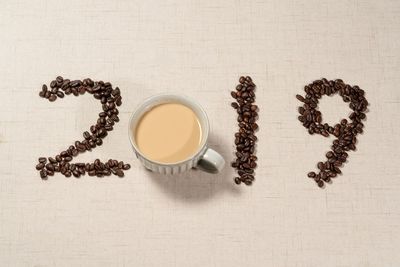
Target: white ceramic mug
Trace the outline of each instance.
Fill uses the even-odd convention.
[[[145,100],[132,115],[130,120],[128,133],[131,144],[137,157],[146,168],[154,172],[165,174],[175,174],[183,172],[195,167],[210,173],[218,173],[223,169],[225,162],[222,156],[211,148],[208,148],[207,143],[209,135],[209,123],[208,118],[203,108],[195,101],[185,96],[166,94],[162,94],[151,97]],[[172,103],[170,102],[183,104],[193,110],[199,121],[202,130],[201,141],[198,150],[193,155],[186,159],[177,163],[169,164],[154,161],[144,156],[138,148],[135,139],[135,134],[138,123],[143,115],[154,107],[164,103]]]

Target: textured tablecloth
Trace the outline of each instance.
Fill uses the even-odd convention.
[[[183,1],[100,1],[88,0],[52,1],[2,0],[0,7],[0,266],[295,266],[302,267],[325,266],[400,266],[400,177],[399,173],[400,87],[400,1],[290,1],[197,0]],[[132,153],[127,135],[129,115],[144,98],[160,92],[177,92],[196,98],[208,112],[212,130],[210,145],[224,155],[227,162],[233,159],[233,134],[236,129],[235,114],[230,105],[229,91],[234,88],[241,73],[251,75],[258,87],[257,101],[260,107],[258,152],[259,162],[255,184],[251,187],[233,185],[234,171],[228,165],[220,175],[209,175],[196,170],[174,178],[153,175],[140,166]],[[333,139],[309,135],[297,120],[298,101],[293,96],[302,92],[305,84],[322,77],[341,78],[346,82],[363,88],[370,103],[364,134],[359,137],[358,150],[350,153],[349,161],[343,169],[344,174],[322,190],[306,177],[329,148]],[[40,87],[58,75],[73,79],[91,78],[108,81],[122,89],[123,103],[120,110],[120,121],[101,147],[76,159],[80,161],[115,158],[131,163],[132,168],[123,179],[117,177],[68,179],[58,174],[44,182],[39,177],[35,167],[38,156],[52,156],[66,148],[94,122],[100,109],[99,103],[88,96],[67,97],[52,103],[38,97]],[[338,96],[322,98],[320,107],[326,122],[334,123],[349,114],[349,107]]]

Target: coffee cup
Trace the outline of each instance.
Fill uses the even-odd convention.
[[[146,99],[136,110],[132,115],[129,124],[128,134],[133,149],[137,157],[145,168],[154,172],[165,174],[175,174],[184,172],[193,168],[197,168],[210,173],[218,173],[223,169],[225,162],[222,156],[214,150],[208,147],[208,139],[210,130],[208,118],[203,108],[195,101],[186,96],[167,94],[161,94]]]

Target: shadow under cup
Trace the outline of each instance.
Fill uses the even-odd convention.
[[[146,168],[152,171],[165,174],[174,174],[183,172],[197,166],[202,159],[207,149],[207,142],[209,134],[209,123],[207,115],[201,106],[193,100],[185,96],[177,95],[164,94],[151,97],[145,100],[136,110],[132,115],[129,124],[129,129],[128,133],[131,144],[135,152],[137,157]],[[164,163],[155,161],[147,157],[139,150],[139,146],[137,145],[135,135],[137,127],[142,117],[154,107],[166,103],[176,103],[181,104],[191,109],[195,114],[199,122],[201,130],[201,139],[200,144],[196,152],[188,158],[175,163]],[[209,166],[209,172],[218,172],[219,168],[214,170],[212,164]]]

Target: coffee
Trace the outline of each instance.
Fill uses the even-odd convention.
[[[165,103],[156,106],[143,115],[138,124],[135,131],[135,141],[141,153],[149,159],[154,161],[167,164],[176,163],[188,159],[198,151],[200,145],[202,133],[199,120],[193,110],[183,104],[177,103]]]

